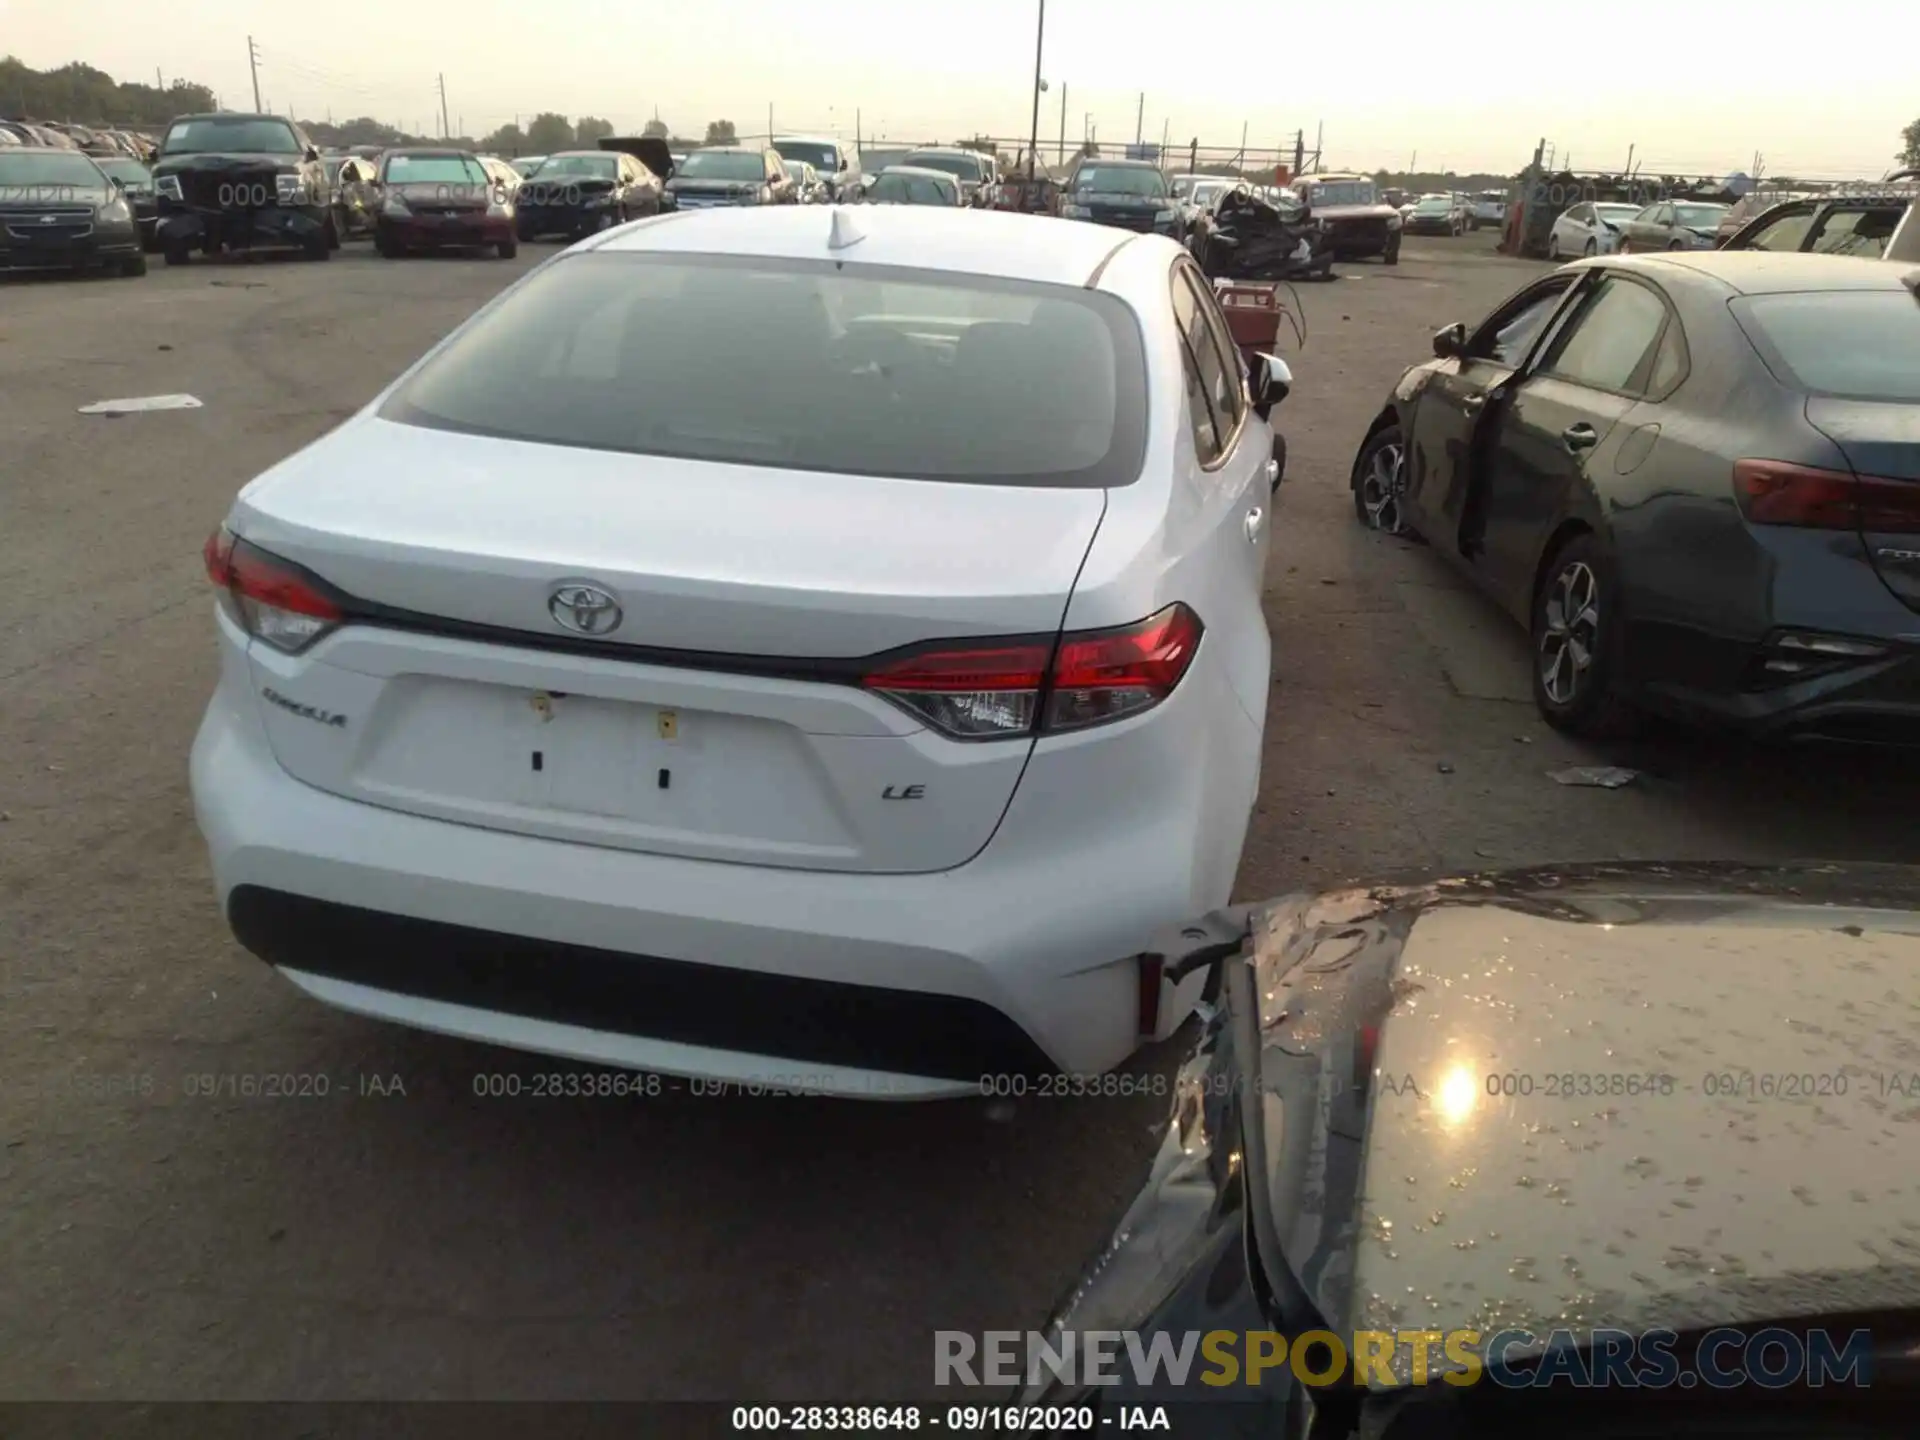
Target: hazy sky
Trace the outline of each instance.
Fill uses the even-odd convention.
[[[1910,63],[1863,64],[1859,25],[1788,24],[1768,9],[1702,0],[1624,0],[1551,6],[1535,0],[1287,5],[1236,0],[1049,0],[1041,137],[1058,140],[1064,81],[1069,144],[1092,122],[1105,142],[1133,139],[1140,91],[1146,91],[1144,135],[1237,146],[1245,122],[1251,146],[1269,147],[1323,122],[1330,166],[1403,168],[1417,151],[1421,168],[1515,172],[1543,135],[1580,169],[1621,166],[1633,144],[1646,169],[1714,173],[1747,168],[1758,150],[1770,172],[1834,177],[1881,173],[1892,164],[1900,129],[1920,114]],[[436,123],[436,75],[445,72],[451,120],[474,135],[542,109],[602,115],[628,130],[658,112],[681,133],[700,134],[709,119],[731,118],[743,135],[766,129],[770,101],[778,128],[854,132],[912,140],[1025,135],[1030,127],[1036,0],[537,0],[330,0],[318,5],[271,0],[0,0],[0,48],[41,69],[81,59],[123,79],[183,76],[211,85],[227,107],[251,107],[247,34],[259,43],[262,101],[315,119],[369,113],[414,130]]]

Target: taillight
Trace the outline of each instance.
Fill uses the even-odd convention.
[[[1144,712],[1170,695],[1188,669],[1204,629],[1198,617],[1184,604],[1174,604],[1142,622],[1112,630],[1069,633],[1056,642],[1020,640],[1003,644],[929,645],[889,661],[862,677],[863,686],[883,695],[945,733],[961,739],[995,739],[1079,729]]]
[[[313,575],[238,538],[223,525],[208,540],[202,552],[210,581],[220,590],[222,602],[231,618],[249,634],[288,654],[298,653],[341,623],[344,611]]]
[[[1741,459],[1734,466],[1735,496],[1742,512],[1752,523],[1823,529],[1862,530],[1872,533],[1908,533],[1920,531],[1920,482],[1857,476],[1851,473],[1764,459]]]

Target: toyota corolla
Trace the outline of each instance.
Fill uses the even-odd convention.
[[[921,209],[769,207],[647,219],[580,243],[485,306],[347,423],[248,484],[206,546],[223,670],[192,752],[192,791],[226,917],[241,943],[307,993],[344,1009],[450,1034],[611,1065],[852,1095],[927,1096],[975,1092],[987,1075],[1103,1071],[1178,1024],[1198,995],[1140,955],[1144,935],[1228,901],[1256,788],[1271,655],[1260,599],[1277,467],[1267,413],[1289,384],[1284,365],[1262,359],[1248,377],[1209,286],[1173,241],[1034,217]]]

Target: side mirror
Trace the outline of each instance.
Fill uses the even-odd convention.
[[[1290,393],[1293,380],[1290,369],[1281,357],[1265,352],[1256,352],[1250,382],[1254,410],[1263,420],[1268,417],[1273,406],[1285,400]]]
[[[1467,328],[1463,322],[1456,322],[1434,333],[1432,345],[1434,355],[1441,359],[1458,358],[1464,355],[1468,337]]]
[[[322,158],[319,149],[313,145],[309,145],[306,150],[305,155],[305,159],[310,162],[317,162]]]

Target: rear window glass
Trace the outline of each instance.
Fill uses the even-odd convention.
[[[477,160],[461,156],[438,156],[391,154],[385,159],[385,179],[391,184],[402,184],[438,182],[459,185],[485,185],[488,175]]]
[[[764,156],[757,152],[695,151],[679,169],[680,174],[689,178],[720,179],[741,181],[762,180],[767,176]]]
[[[1145,440],[1145,366],[1137,320],[1118,298],[1079,288],[892,268],[732,257],[588,253],[554,263],[508,293],[394,393],[381,413],[403,423],[518,440],[696,460],[939,481],[1063,487],[1123,486],[1138,477]]]
[[[1816,292],[1759,296],[1733,302],[1734,313],[1776,377],[1809,392],[1865,400],[1920,403],[1920,299],[1905,289],[1896,291]]]

